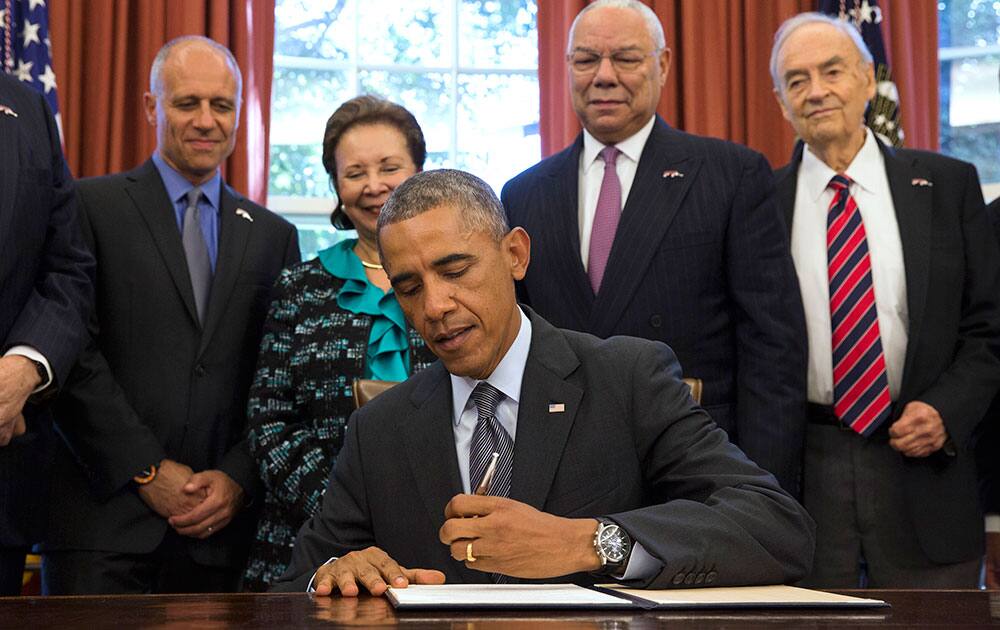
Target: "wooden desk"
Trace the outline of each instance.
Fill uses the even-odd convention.
[[[359,626],[399,626],[415,628],[446,628],[450,630],[497,630],[539,628],[560,628],[610,630],[638,630],[663,627],[708,629],[761,627],[769,629],[815,627],[836,629],[876,625],[912,628],[964,628],[1000,626],[1000,591],[841,591],[847,594],[876,597],[890,602],[893,608],[836,612],[832,610],[792,611],[598,612],[588,613],[558,612],[469,612],[447,611],[397,614],[385,599],[366,597],[356,599],[316,598],[303,594],[247,594],[0,598],[0,628],[80,628],[84,629],[154,627],[177,628],[236,628],[256,629],[331,627],[336,624]]]

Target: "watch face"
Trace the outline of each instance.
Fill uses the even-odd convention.
[[[628,551],[626,537],[618,525],[611,524],[601,528],[599,533],[598,542],[607,562],[612,563],[619,563],[623,561]]]

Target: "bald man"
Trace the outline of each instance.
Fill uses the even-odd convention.
[[[235,590],[253,529],[253,512],[245,509],[253,500],[257,475],[244,437],[246,400],[272,284],[283,267],[300,260],[295,227],[232,190],[221,178],[219,168],[235,147],[242,78],[230,51],[203,37],[185,37],[168,43],[155,58],[144,100],[148,122],[156,128],[158,145],[152,158],[131,172],[81,181],[79,187],[84,234],[97,260],[98,307],[91,323],[92,342],[72,373],[56,410],[56,423],[64,440],[56,455],[52,514],[44,547],[43,586],[51,594],[226,591]]]

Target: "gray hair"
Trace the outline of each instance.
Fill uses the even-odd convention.
[[[778,77],[777,61],[778,53],[790,35],[799,28],[809,24],[820,23],[829,25],[847,35],[854,44],[863,60],[868,64],[873,64],[873,58],[857,27],[848,21],[818,12],[803,12],[784,21],[775,34],[774,41],[771,52],[769,68],[774,88],[780,92],[780,77]]]
[[[473,231],[487,234],[498,244],[509,231],[503,206],[490,186],[483,180],[467,172],[449,169],[438,169],[417,173],[406,180],[393,191],[381,209],[377,223],[378,234],[386,226],[401,222],[442,206],[450,206],[458,211],[465,227]]]
[[[198,35],[186,35],[175,38],[163,45],[155,57],[150,70],[149,83],[149,91],[158,98],[163,95],[163,82],[162,75],[163,67],[174,48],[180,45],[200,43],[212,49],[224,57],[230,66],[236,82],[237,111],[238,113],[242,90],[242,75],[235,57],[229,49],[221,44],[209,38]]]
[[[646,24],[647,29],[657,49],[662,49],[666,47],[665,37],[662,25],[656,14],[645,4],[637,0],[596,0],[585,7],[578,13],[571,25],[567,42],[567,54],[572,53],[572,43],[576,27],[582,16],[593,10],[604,7],[630,9],[638,12]]]

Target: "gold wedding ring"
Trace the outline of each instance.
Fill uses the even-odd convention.
[[[469,562],[474,562],[478,559],[473,555],[473,542],[471,541],[467,543],[466,554],[466,560]]]

